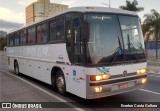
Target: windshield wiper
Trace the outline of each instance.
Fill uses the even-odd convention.
[[[128,45],[127,43],[130,54],[131,52],[131,51],[135,52],[133,54],[137,61],[138,62],[140,58],[140,57],[137,56],[138,54],[135,47],[134,47],[133,43],[130,42],[130,41],[129,34],[127,37],[128,41]],[[140,48],[143,53],[145,56],[145,54],[141,44],[140,43],[141,46],[139,47],[138,45],[139,50]],[[132,50],[131,49],[132,47]],[[134,49],[134,50],[133,51],[133,49]]]
[[[129,34],[127,34],[128,45],[127,43],[128,46],[129,54],[131,54],[131,46],[135,51],[135,49],[134,45],[130,42]],[[137,61],[138,63],[137,52],[136,53],[134,52],[133,54]],[[125,56],[126,56],[126,55],[125,54]]]
[[[122,46],[121,42],[119,38],[119,36],[117,36],[119,45],[120,46],[116,48],[118,49],[116,49],[114,55],[115,53],[115,56],[112,62],[113,63],[114,63],[116,59],[119,54],[117,54],[117,52],[121,54],[120,55],[122,54]]]

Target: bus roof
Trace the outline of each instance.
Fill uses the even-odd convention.
[[[126,10],[118,9],[114,8],[102,7],[74,7],[67,9],[66,12],[73,12],[74,11],[86,13],[84,12],[99,12],[106,13],[104,12],[109,13],[126,14],[133,15],[137,16],[138,15],[134,12]]]
[[[97,13],[95,12],[100,13],[111,13],[120,14],[124,14],[136,16],[138,15],[135,13],[136,12],[125,10],[113,8],[103,7],[71,7],[73,8],[69,8],[63,12],[59,13],[57,13],[57,14],[46,18],[41,20],[28,25],[14,30],[9,32],[8,34],[13,32],[17,31],[26,27],[28,27],[40,22],[50,19],[59,15],[64,14],[70,12],[75,12],[90,13],[94,12]]]

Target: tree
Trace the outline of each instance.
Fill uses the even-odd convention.
[[[150,13],[144,15],[145,21],[144,19],[143,25],[144,23],[143,27],[144,25],[143,33],[145,33],[149,31],[149,29],[153,28],[155,33],[156,41],[156,59],[158,59],[158,38],[160,37],[158,37],[160,34],[160,12],[159,14],[156,10],[152,9],[150,12]]]
[[[128,0],[126,0],[126,4],[127,5],[118,7],[124,10],[127,10],[137,12],[143,11],[145,9],[142,7],[137,7],[138,3],[138,1],[137,0],[133,0],[132,2]]]
[[[1,39],[0,37],[0,51],[3,50],[5,49],[3,48],[7,45],[6,41],[6,37],[2,37]]]

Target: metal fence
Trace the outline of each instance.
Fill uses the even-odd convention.
[[[145,45],[146,49],[156,49],[156,41],[147,41],[149,42],[145,42]],[[158,49],[160,49],[160,41],[158,41]]]

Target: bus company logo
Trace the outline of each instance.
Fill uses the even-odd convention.
[[[76,70],[73,70],[73,76],[76,76]]]
[[[2,108],[11,108],[11,103],[2,103]]]
[[[127,72],[126,69],[123,73],[123,76],[127,76]]]
[[[103,67],[101,68],[97,68],[100,72],[105,74],[109,72],[110,68],[107,68]]]

